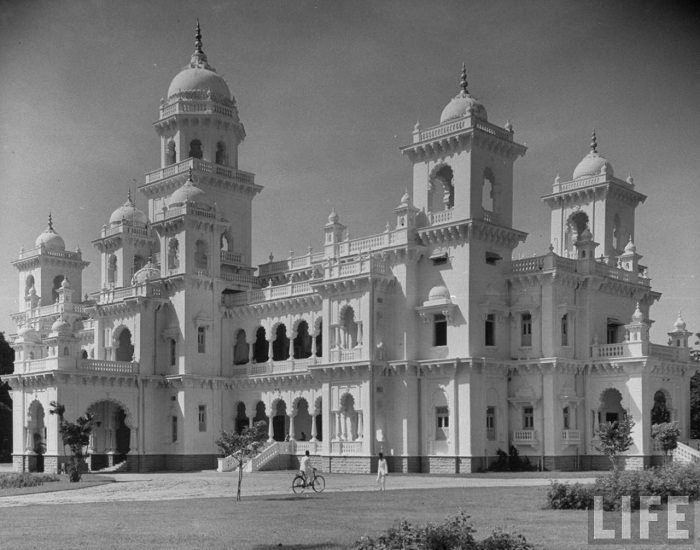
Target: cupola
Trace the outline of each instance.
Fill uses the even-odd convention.
[[[212,205],[205,192],[200,188],[195,185],[192,179],[192,170],[190,169],[187,181],[171,195],[169,202],[169,208],[178,207],[187,204],[192,204],[203,210],[212,210]]]
[[[473,115],[485,121],[487,120],[487,113],[485,107],[477,99],[470,95],[467,86],[467,77],[465,64],[463,63],[460,84],[460,92],[446,105],[441,114],[440,123],[443,123],[447,121]]]
[[[35,247],[43,247],[49,251],[65,251],[65,243],[62,237],[55,232],[53,228],[52,217],[51,213],[49,213],[47,228],[39,235],[35,241]]]
[[[131,193],[129,190],[126,202],[111,214],[109,222],[110,226],[115,226],[124,222],[131,225],[144,226],[148,223],[148,219],[145,213],[136,207],[131,197]]]
[[[131,281],[131,285],[142,284],[148,281],[153,280],[159,279],[161,275],[160,271],[156,265],[152,263],[151,259],[149,259],[148,263],[134,274]]]
[[[600,155],[597,151],[597,143],[595,131],[593,129],[590,147],[590,151],[579,163],[576,167],[573,173],[573,180],[585,177],[589,177],[599,175],[604,173],[611,177],[614,173],[613,168],[609,161]]]

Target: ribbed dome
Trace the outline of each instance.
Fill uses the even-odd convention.
[[[132,278],[131,285],[141,284],[151,280],[159,279],[161,276],[160,270],[149,260],[147,264],[135,273]]]
[[[49,220],[47,228],[39,235],[35,241],[35,246],[37,247],[44,246],[46,250],[55,251],[65,251],[65,241],[54,231],[53,227],[51,214],[49,214]]]
[[[148,220],[147,215],[142,211],[136,207],[130,196],[129,196],[126,202],[111,214],[109,222],[111,226],[119,225],[123,220],[128,223],[144,226],[147,224]]]
[[[171,195],[169,202],[169,207],[174,207],[181,206],[187,203],[192,203],[201,209],[208,210],[212,208],[212,205],[205,192],[194,184],[190,176],[186,182]]]
[[[636,246],[633,242],[631,236],[626,246],[625,247],[624,252],[628,254],[631,253],[636,253]]]
[[[230,90],[227,84],[223,78],[213,70],[201,67],[187,67],[177,74],[171,82],[168,91],[168,98],[181,92],[194,91],[198,91],[205,92],[210,91],[214,99],[225,99],[230,101],[232,99]]]
[[[674,324],[675,331],[680,332],[682,332],[686,330],[686,323],[682,317],[680,312],[679,311],[678,317]]]
[[[445,286],[439,285],[441,286],[436,286],[431,289],[429,293],[428,299],[430,302],[437,301],[448,301],[451,299],[449,290]]]
[[[461,92],[451,100],[442,111],[440,119],[441,123],[473,114],[479,118],[487,121],[487,112],[484,106],[478,100],[467,93]]]
[[[573,175],[573,179],[577,179],[583,177],[588,177],[598,175],[604,171],[611,177],[614,173],[613,168],[609,161],[596,152],[592,151],[584,157],[574,170]]]

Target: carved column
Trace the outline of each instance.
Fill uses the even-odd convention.
[[[311,426],[310,441],[312,442],[316,442],[317,440],[316,411],[313,411],[311,419]]]
[[[289,339],[289,359],[293,359],[294,357],[294,341],[295,335],[293,332],[291,336]]]
[[[273,417],[270,413],[270,416],[268,416],[268,440],[266,441],[270,442],[274,441]]]
[[[334,412],[335,418],[335,439],[339,441],[341,440],[341,415],[340,411],[336,411]]]
[[[362,321],[357,321],[357,340],[356,344],[357,346],[361,346],[363,342],[363,325]]]
[[[33,442],[32,437],[33,435],[31,431],[30,424],[28,424],[24,427],[25,435],[25,450],[26,454],[33,454]]]
[[[129,445],[130,449],[128,454],[138,454],[138,428],[130,428],[130,441]]]
[[[292,411],[289,415],[289,440],[294,442],[295,438],[295,421],[296,411]]]
[[[314,334],[312,334],[311,339],[311,357],[316,357],[316,335]]]
[[[272,361],[273,359],[273,345],[274,341],[273,340],[269,340],[268,343],[268,361]]]
[[[362,438],[363,440],[363,411],[361,411],[363,410],[357,411],[357,439],[361,440]]]

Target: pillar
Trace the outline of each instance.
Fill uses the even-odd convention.
[[[363,411],[361,410],[357,412],[357,439],[362,440],[363,438],[364,432],[363,415]]]
[[[295,425],[294,420],[295,422],[296,411],[292,411],[292,412],[289,416],[289,437],[290,441],[294,441],[295,439]],[[294,406],[292,403],[292,407]]]
[[[316,416],[316,412],[315,410],[312,412],[311,425],[310,441],[313,442],[317,441],[317,435]]]
[[[333,439],[340,441],[342,433],[341,432],[341,415],[340,411],[334,411],[333,413],[335,416],[335,438]]]
[[[270,442],[274,441],[274,440],[273,417],[271,413],[273,411],[270,411],[270,413],[268,417],[268,440],[266,441]]]

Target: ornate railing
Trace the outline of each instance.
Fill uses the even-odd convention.
[[[38,247],[34,247],[30,249],[21,249],[19,253],[19,259],[23,259],[35,256],[35,255],[42,254],[60,258],[63,258],[73,260],[82,260],[82,252],[47,250],[43,245]]]
[[[222,263],[231,264],[243,264],[242,253],[237,253],[221,250],[220,253],[220,259]]]
[[[232,118],[234,113],[233,108],[226,106],[214,101],[197,101],[178,99],[174,102],[160,106],[160,119],[182,113],[203,113],[220,114]]]
[[[453,220],[453,209],[447,209],[441,211],[435,212],[431,212],[429,215],[431,225],[437,225],[447,223]]]
[[[329,351],[329,359],[331,363],[346,362],[350,362],[362,360],[363,356],[363,348],[360,347],[348,350],[342,349],[333,349]]]
[[[523,430],[517,430],[513,432],[513,443],[533,443],[537,442],[537,434],[536,430],[527,429]]]
[[[77,370],[85,372],[103,374],[137,375],[139,372],[139,362],[112,361],[88,359],[80,359],[77,365]]]
[[[467,118],[463,118],[463,119],[434,127],[419,132],[414,138],[414,142],[420,142],[435,139],[435,138],[450,134],[460,131],[471,126],[471,120]]]
[[[627,344],[624,342],[620,343],[604,344],[591,345],[591,358],[607,358],[631,356]]]
[[[263,289],[247,291],[231,297],[227,304],[229,306],[235,306],[246,305],[263,302],[271,300],[282,299],[314,293],[309,281],[299,282],[276,286],[268,287]]]
[[[314,356],[304,359],[290,359],[279,361],[269,361],[261,363],[250,363],[243,365],[234,365],[232,371],[232,375],[237,377],[246,376],[278,374],[282,374],[294,372],[308,372],[310,366],[317,364],[321,362],[321,358]]]
[[[147,173],[145,177],[145,183],[149,184],[154,182],[181,174],[188,173],[189,169],[197,170],[204,173],[220,175],[233,179],[236,183],[246,185],[254,185],[254,175],[250,173],[233,168],[194,158],[188,158],[178,163],[156,170]]]
[[[359,455],[363,454],[364,446],[362,441],[332,441],[330,444],[330,453],[334,455]]]
[[[641,276],[635,273],[614,267],[608,266],[602,263],[598,262],[595,265],[595,271],[597,275],[625,282],[646,286],[650,286],[650,280],[646,277]]]
[[[537,257],[527,258],[516,260],[511,261],[511,272],[520,273],[542,271],[544,267],[544,256]]]
[[[700,463],[700,450],[695,449],[683,443],[679,442],[677,444],[677,448],[672,451],[673,461],[678,462],[689,464],[693,463],[697,464]]]
[[[570,443],[577,443],[581,441],[581,434],[580,430],[575,430],[567,429],[569,430],[564,429],[566,430],[562,430],[562,441]]]
[[[118,302],[129,298],[144,297],[159,298],[162,294],[162,290],[159,284],[149,282],[131,286],[111,289],[103,289],[94,295],[98,304],[104,304]]]

